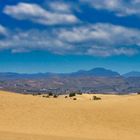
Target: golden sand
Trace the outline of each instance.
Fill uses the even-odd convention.
[[[51,98],[45,98],[38,96],[27,95],[23,95],[12,93],[5,92],[1,91],[0,94],[0,140],[140,140],[140,95],[127,95],[123,96],[111,95],[96,95],[103,99],[99,101],[94,101],[89,99],[94,95],[81,95],[77,96],[77,100],[75,101],[71,99],[65,99],[64,96],[58,97],[57,99]]]

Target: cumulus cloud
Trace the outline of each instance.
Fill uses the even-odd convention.
[[[101,10],[99,9],[107,10],[113,12],[118,16],[124,16],[133,15],[140,16],[140,0],[126,0],[128,1],[124,0],[79,0],[82,2],[86,2],[90,4],[93,8],[97,9]]]
[[[4,26],[0,25],[0,35],[6,35],[7,34],[7,30]]]
[[[65,46],[63,45],[67,45],[62,42],[62,41],[55,38],[55,34],[54,34],[52,29],[51,31],[45,30],[41,31],[37,29],[33,29],[35,30],[23,31],[21,30],[11,31],[8,36],[0,40],[0,49],[3,50],[10,50],[14,53],[25,52],[29,52],[35,50],[44,50],[49,51],[53,53],[62,54],[68,51],[69,47],[70,46]]]
[[[36,50],[43,50],[58,54],[66,54],[83,55],[100,56],[104,57],[116,55],[134,55],[140,52],[140,30],[138,29],[129,28],[117,25],[101,23],[93,24],[89,24],[85,23],[75,26],[73,24],[80,22],[73,13],[72,5],[67,3],[63,1],[58,1],[49,1],[47,6],[45,5],[43,6],[47,8],[44,8],[39,5],[31,3],[25,3],[21,2],[16,5],[9,5],[4,8],[3,12],[8,15],[19,20],[29,20],[33,22],[45,25],[71,24],[74,26],[63,26],[46,28],[42,30],[36,29],[30,29],[26,31],[21,29],[14,30],[6,29],[4,26],[0,25],[0,50],[4,50],[7,49],[12,51],[13,53],[28,52]],[[119,16],[133,15],[137,15],[140,13],[139,9],[140,1],[138,0],[131,0],[127,1],[121,0],[78,0],[80,1],[90,3],[90,5],[97,9],[103,9],[108,10],[115,13]],[[131,7],[129,6],[131,2]]]
[[[50,9],[51,10],[56,12],[67,13],[71,13],[72,11],[72,7],[70,3],[66,3],[58,1],[54,1],[56,2],[51,2],[48,4]]]
[[[32,4],[20,2],[16,5],[8,5],[4,8],[3,12],[8,15],[19,20],[29,20],[35,23],[37,23],[45,25],[65,24],[73,24],[78,22],[78,20],[76,16],[71,13],[64,12],[64,10],[66,10],[66,5],[61,5],[64,7],[59,7],[61,6],[57,4],[56,11],[50,11],[43,8],[39,5],[35,4],[32,3]],[[51,5],[51,8],[54,8],[55,5]],[[58,10],[61,11],[63,11],[63,12],[58,12]]]
[[[121,26],[118,26],[110,24],[106,24],[98,23],[99,24],[84,26],[82,26],[78,28],[73,28],[72,30],[68,30],[64,29],[61,31],[59,31],[59,36],[58,34],[59,39],[71,44],[73,44],[77,47],[81,54],[94,55],[104,56],[117,55],[122,55],[120,54],[127,55],[132,55],[140,51],[139,45],[140,41],[140,36],[139,38],[140,32],[140,31],[135,29],[126,28]]]
[[[100,56],[105,57],[115,55],[133,55],[137,53],[140,53],[140,30],[109,24],[97,23],[99,24],[89,25],[82,25],[79,27],[71,27],[63,28],[61,27],[57,28],[53,28],[49,30],[39,30],[37,29],[26,31],[19,30],[15,31],[11,31],[8,36],[0,40],[0,48],[1,50],[8,49],[15,53],[20,52],[27,52],[35,50],[45,50],[53,53],[60,54],[66,54],[83,55]]]

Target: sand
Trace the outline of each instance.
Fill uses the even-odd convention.
[[[0,94],[0,140],[140,140],[140,95],[127,95],[123,96],[111,95],[96,95],[103,99],[100,101],[94,101],[89,99],[94,95],[81,95],[77,96],[77,100],[75,101],[71,99],[65,99],[64,96],[58,97],[57,99],[49,98],[49,99],[38,96],[27,95],[23,95],[1,91]]]

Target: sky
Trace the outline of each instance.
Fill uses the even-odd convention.
[[[140,4],[140,0],[0,0],[0,72],[36,73],[41,72],[67,73],[81,70],[89,70],[98,67],[102,67],[116,71],[122,74],[131,71],[140,71]]]

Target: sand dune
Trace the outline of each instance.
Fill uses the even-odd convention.
[[[38,96],[26,95],[22,95],[0,91],[0,140],[140,140],[140,108],[139,110],[140,103],[140,96],[138,95],[116,96],[118,95],[98,95],[103,99],[100,101],[94,101],[90,100],[91,95],[87,95],[77,96],[78,100],[75,101],[71,99],[65,99],[63,96],[56,99],[51,99],[43,98]]]

